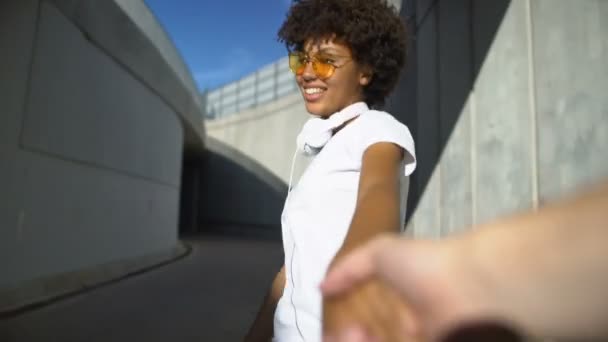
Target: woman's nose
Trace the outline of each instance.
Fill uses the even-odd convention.
[[[312,65],[312,61],[307,61],[305,65],[304,70],[302,74],[302,78],[307,81],[313,80],[317,77],[313,67]]]

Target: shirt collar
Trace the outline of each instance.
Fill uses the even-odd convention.
[[[351,104],[335,114],[341,113],[339,114],[343,115],[348,116],[355,114],[353,115],[359,115],[367,111],[369,111],[369,107],[368,106],[365,102],[362,101]]]
[[[328,122],[332,129],[339,126],[345,122],[354,118],[360,115],[369,110],[369,108],[365,102],[356,102],[346,107],[340,111],[333,114],[328,118]]]

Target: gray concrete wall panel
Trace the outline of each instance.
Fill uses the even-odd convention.
[[[89,163],[179,187],[181,155],[183,137],[179,119],[163,102],[106,55],[100,54],[98,48],[90,44],[77,29],[62,14],[49,4],[42,3],[36,51],[33,63],[30,90],[23,135],[23,144],[28,148],[68,159]]]
[[[182,85],[186,87],[190,93],[191,99],[199,108],[202,102],[198,96],[199,91],[192,76],[191,72],[174,46],[173,42],[159,23],[144,1],[122,0],[115,0],[116,4],[127,14],[132,21],[146,36],[158,50],[163,58],[180,79]],[[197,111],[189,114],[193,115],[192,120],[199,119]]]
[[[407,226],[406,232],[411,235],[420,238],[439,239],[442,235],[442,213],[443,209],[441,205],[441,181],[440,183],[441,174],[440,169],[437,169],[428,180],[426,186]]]
[[[182,120],[187,152],[202,153],[204,146],[204,130],[203,117],[204,109],[202,105],[200,95],[190,77],[184,76],[187,70],[177,53],[168,51],[175,48],[169,39],[150,13],[146,13],[147,9],[142,0],[130,1],[107,1],[83,0],[76,2],[69,0],[48,0],[67,16],[80,30],[84,32],[89,40],[127,69],[162,99]]]
[[[12,259],[20,249],[18,245],[14,243],[20,220],[19,209],[24,195],[20,188],[21,184],[17,180],[22,171],[22,167],[17,162],[19,150],[18,142],[22,127],[22,114],[28,87],[29,69],[32,57],[38,9],[38,1],[32,0],[0,2],[0,27],[10,27],[10,29],[0,29],[0,51],[5,51],[0,56],[0,90],[0,239],[0,269],[4,270],[8,261]],[[3,273],[0,277],[0,283],[7,282]]]
[[[439,174],[434,172],[440,151],[439,140],[439,83],[437,31],[438,10],[436,6],[430,11],[426,21],[418,29],[416,41],[417,91],[417,107],[405,104],[404,110],[417,115],[416,140],[416,145],[418,164],[414,175],[418,181],[412,184],[422,196],[416,208],[408,230],[412,230],[417,236],[438,237],[440,232],[441,208],[438,204],[440,199]]]
[[[608,101],[604,95],[608,80],[608,34],[608,3],[604,1],[573,2],[569,1],[529,0],[456,2],[445,0],[436,2],[418,1],[419,24],[416,49],[418,62],[417,139],[419,163],[417,187],[424,189],[410,224],[416,236],[435,237],[448,235],[461,224],[482,223],[502,215],[534,208],[550,199],[576,190],[585,184],[594,182],[608,175],[608,161],[604,157],[608,140]],[[434,150],[442,151],[437,163],[432,163]],[[437,106],[441,115],[435,120]]]
[[[23,173],[19,179],[24,196],[18,215],[20,219],[14,236],[7,243],[16,244],[19,248],[10,260],[3,260],[6,279],[14,283],[48,275],[78,270],[111,261],[126,260],[154,252],[168,250],[175,246],[177,238],[177,218],[179,187],[163,185],[85,165],[76,164],[34,153],[22,153],[19,162],[23,167]]]
[[[469,108],[463,104],[462,99],[467,97],[472,81],[472,69],[470,23],[471,17],[470,8],[467,1],[442,1],[438,6],[439,97],[440,101],[440,107],[439,136],[442,141],[448,141],[442,156],[440,181],[442,194],[440,202],[442,207],[451,209],[442,211],[441,228],[444,234],[466,227],[472,222],[471,163],[471,131],[470,127],[471,115]]]
[[[529,78],[531,61],[529,57],[529,32],[526,1],[514,0],[508,10],[488,52],[484,57],[484,51],[475,51],[475,57],[483,56],[483,60],[475,62],[481,66],[471,98],[474,105],[473,155],[475,159],[473,188],[475,200],[474,212],[476,222],[483,222],[502,214],[534,207],[534,171],[536,154],[533,147],[535,143],[533,137],[536,126],[532,110],[531,86]],[[473,38],[481,41],[488,30],[483,19],[489,16],[488,12],[494,11],[494,6],[488,2],[476,1]]]
[[[413,20],[408,20],[406,22],[408,33],[407,50],[405,66],[401,73],[395,88],[386,100],[385,105],[383,109],[390,113],[397,119],[408,126],[414,139],[417,139],[418,129],[417,131],[418,121],[415,109],[417,105],[417,92],[416,90],[418,82],[417,75],[417,60],[416,47],[413,33],[415,29],[415,24]],[[410,2],[401,6],[400,15],[406,18],[414,18],[415,12],[415,3]],[[408,179],[408,194],[415,194],[419,192],[419,188],[409,185],[416,184],[415,175]],[[408,200],[405,205],[406,221],[409,220],[410,214],[416,203]],[[412,195],[416,198],[418,196]]]
[[[544,202],[576,187],[608,175],[608,99],[606,95],[608,87],[608,1],[594,0],[578,2],[564,0],[552,1],[536,0],[531,2],[532,25],[534,49],[538,122],[539,184],[540,203]]]
[[[416,0],[416,26],[420,27],[426,25],[425,22],[426,20],[431,14],[438,2],[437,0]]]
[[[201,109],[192,102],[188,105],[188,87],[167,64],[158,62],[159,53],[152,40],[129,38],[145,37],[145,25],[134,24],[114,1],[95,2],[101,10],[89,1],[58,0],[54,1],[15,0],[0,2],[0,73],[0,179],[0,311],[117,277],[176,255],[178,214],[182,154],[187,134],[197,134],[198,149],[202,151]],[[198,114],[192,125],[185,124],[181,111]],[[142,63],[143,69],[130,68],[125,61]],[[154,74],[156,78],[147,78],[142,73]],[[99,41],[116,43],[103,45]]]

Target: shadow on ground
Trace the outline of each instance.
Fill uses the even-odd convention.
[[[0,322],[0,342],[34,342],[51,341],[74,342],[131,342],[135,341],[160,342],[240,341],[254,318],[273,277],[282,263],[282,250],[279,242],[254,239],[240,239],[232,237],[218,237],[200,236],[189,238],[186,242],[193,246],[190,256],[164,267],[43,308]]]

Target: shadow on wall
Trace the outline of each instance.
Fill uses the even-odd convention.
[[[276,239],[281,239],[280,219],[287,190],[287,186],[281,179],[253,160],[231,147],[208,136],[207,145],[208,150],[199,170],[199,196],[197,208],[198,214],[198,231],[206,233],[235,234],[242,236]]]
[[[492,1],[474,0],[455,1],[443,0],[434,1],[406,1],[401,9],[401,16],[407,21],[410,34],[407,65],[392,96],[387,100],[387,110],[409,127],[415,140],[418,163],[416,172],[412,176],[407,208],[408,220],[414,212],[460,116],[501,23],[512,0],[496,0]],[[474,21],[470,16],[475,15]]]

